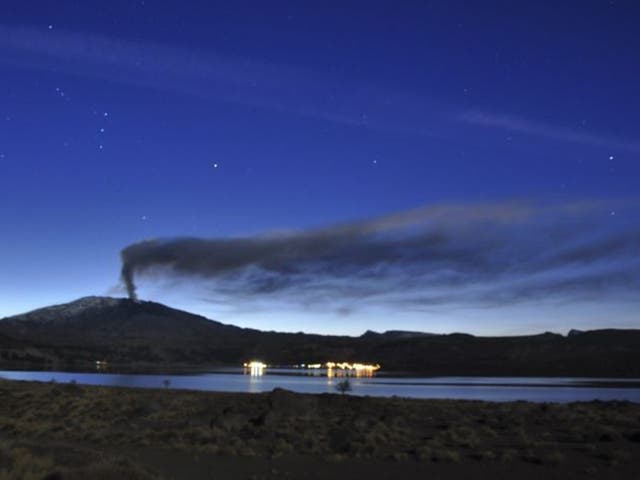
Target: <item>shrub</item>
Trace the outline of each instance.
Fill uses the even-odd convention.
[[[346,392],[351,391],[352,388],[349,379],[345,379],[345,380],[338,383],[337,383],[335,387],[337,391],[344,395]]]

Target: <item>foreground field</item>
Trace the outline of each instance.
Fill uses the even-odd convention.
[[[302,395],[280,390],[262,394],[238,394],[116,388],[0,381],[0,479],[37,479],[254,478],[469,478],[540,478],[637,478],[640,473],[640,404],[597,402],[562,405],[546,404],[368,398],[333,395]]]

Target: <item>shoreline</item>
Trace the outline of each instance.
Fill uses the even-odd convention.
[[[406,376],[397,376],[392,372],[383,372],[372,376],[361,377],[350,375],[329,377],[335,380],[346,379],[353,381],[363,380],[377,386],[420,387],[482,388],[519,389],[593,389],[640,390],[640,378],[568,377],[529,377],[437,376],[428,377]],[[169,371],[163,369],[149,370],[87,369],[69,370],[51,369],[47,370],[19,369],[4,369],[0,366],[0,374],[23,373],[62,375],[92,375],[144,377],[148,376],[159,377],[186,377],[202,375],[229,375],[248,376],[241,367],[224,367],[189,370],[184,369]],[[260,375],[261,378],[290,377],[317,379],[326,377],[326,375],[292,369],[288,371],[274,371],[275,368]],[[65,383],[64,380],[56,380],[53,376],[49,379],[21,378],[4,378],[5,380],[16,381],[56,382]],[[171,386],[170,389],[180,390],[214,392],[242,392],[238,390],[214,390]],[[375,395],[353,391],[351,395],[386,398],[400,395]],[[622,398],[618,401],[629,401],[640,403],[638,399]],[[130,385],[137,388],[156,388],[148,385]],[[99,383],[86,383],[81,380],[78,384],[99,386]],[[406,398],[443,398],[439,396],[431,397],[410,396]],[[522,401],[533,401],[540,403],[546,401],[523,398]],[[452,378],[460,379],[458,381],[446,381]],[[77,379],[64,379],[75,383]],[[308,392],[317,394],[330,392]],[[496,401],[518,401],[514,400],[493,400]],[[584,398],[577,401],[591,401]],[[615,401],[615,398],[601,401]],[[533,383],[532,379],[541,380]],[[104,386],[118,386],[112,384]]]
[[[24,371],[72,373],[103,373],[139,375],[150,374],[183,375],[212,373],[233,373],[242,372],[242,365],[187,365],[171,364],[160,366],[152,364],[146,365],[109,363],[107,368],[101,369],[96,368],[95,363],[77,364],[65,364],[45,365],[37,363],[13,363],[1,362],[0,371]],[[373,374],[374,378],[475,378],[487,378],[506,379],[511,378],[534,379],[572,379],[596,382],[600,381],[605,382],[620,381],[620,385],[637,382],[640,387],[640,377],[636,376],[612,375],[574,376],[561,374],[555,375],[511,374],[485,374],[437,373],[431,372],[383,369]],[[313,371],[284,365],[270,366],[265,371],[265,375],[282,375],[323,376],[310,373]],[[293,373],[279,372],[271,372],[275,370],[289,370]],[[298,371],[303,372],[308,371],[308,375],[294,373]],[[359,378],[355,375],[344,375],[349,378]],[[540,386],[553,386],[553,384],[540,384]]]

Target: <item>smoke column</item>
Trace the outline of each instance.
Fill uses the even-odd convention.
[[[137,301],[136,288],[134,282],[133,275],[133,271],[129,264],[125,262],[122,267],[121,274],[122,281],[124,282],[129,298],[134,301]]]

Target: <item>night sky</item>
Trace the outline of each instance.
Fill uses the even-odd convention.
[[[575,328],[637,327],[640,294],[640,29],[640,3],[633,1],[529,2],[307,2],[53,1],[3,0],[0,10],[0,317],[89,295],[126,296],[120,255],[131,270],[139,297],[195,312],[223,322],[269,330],[354,334],[392,329],[508,335]]]

